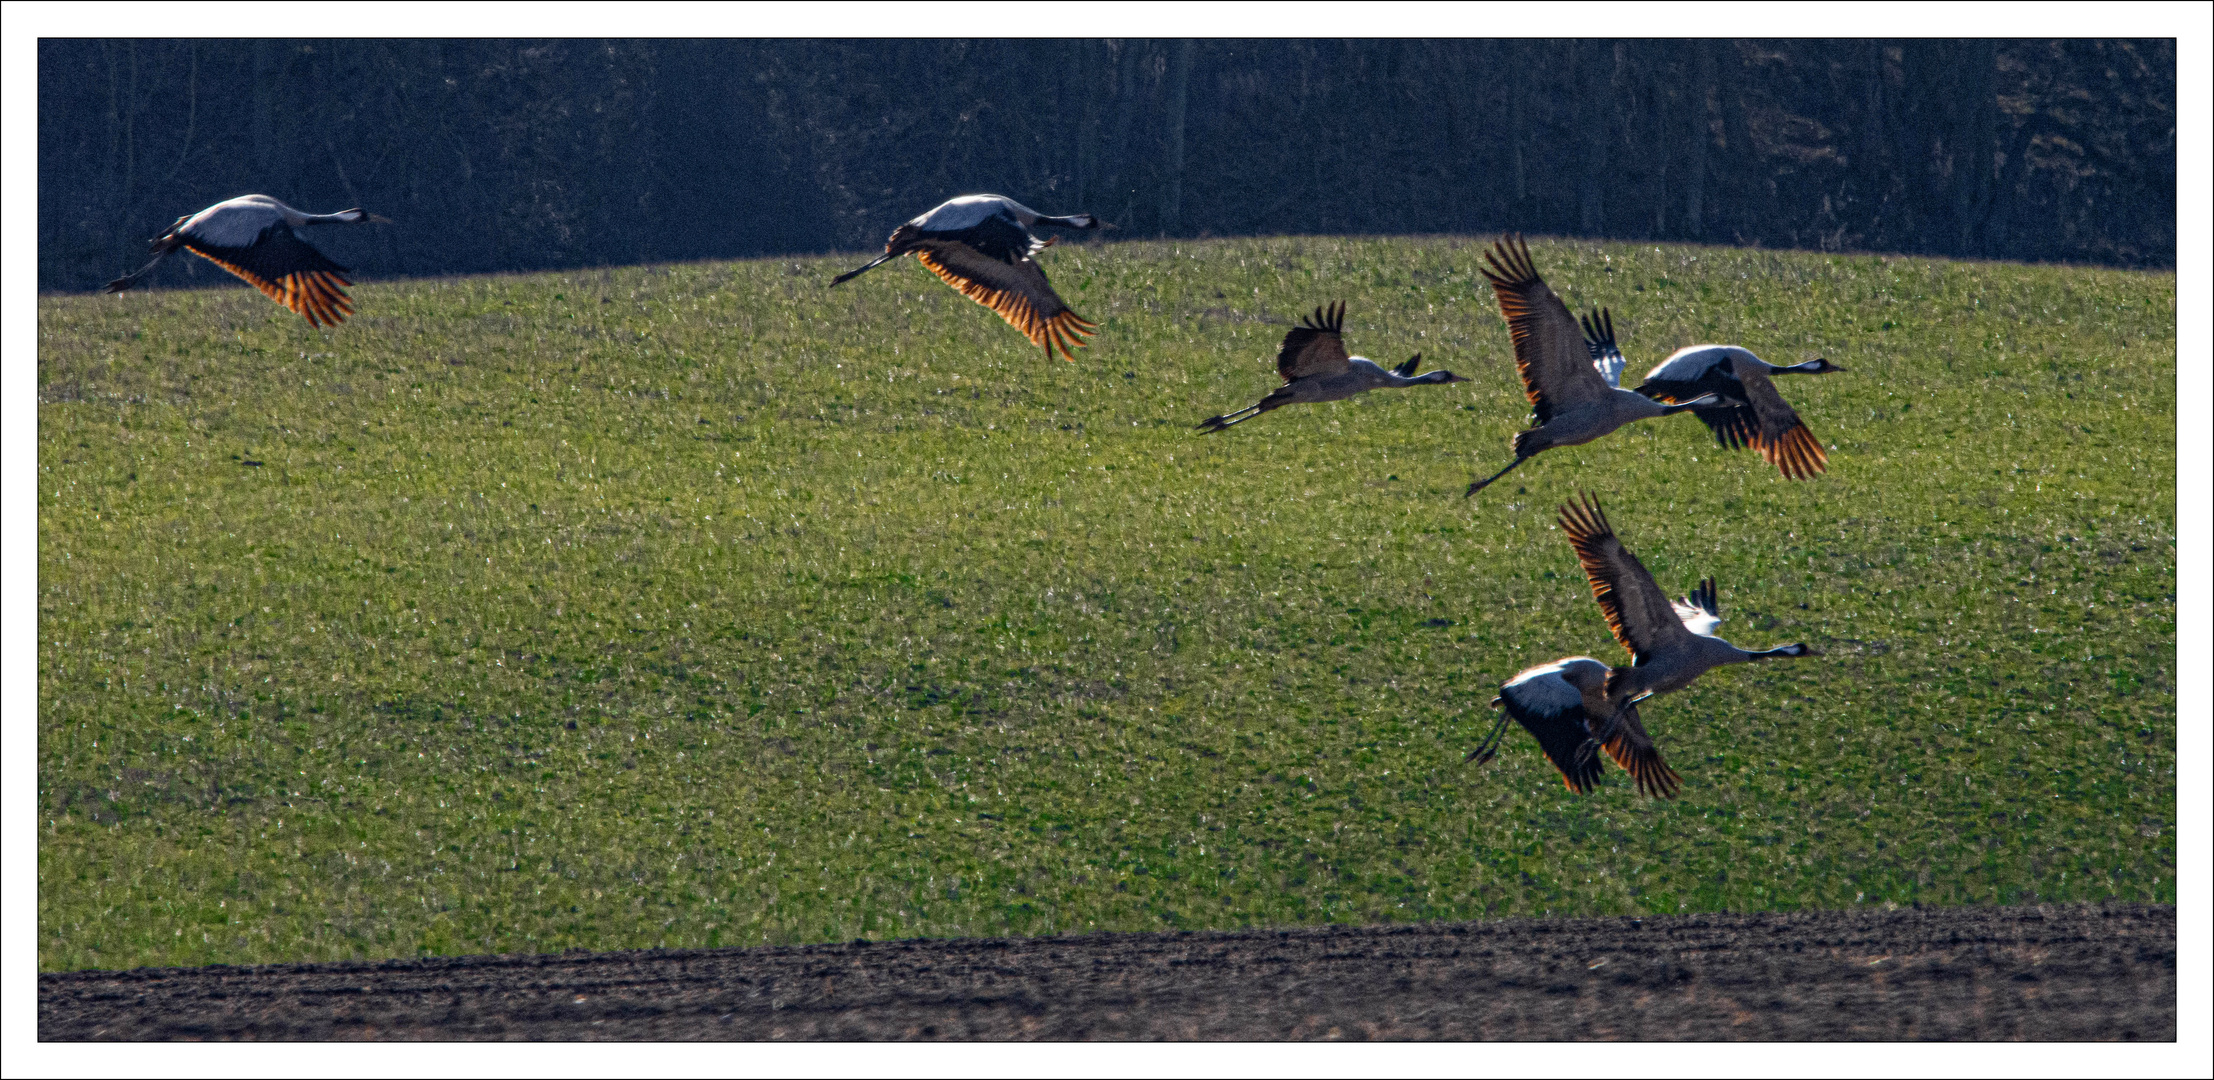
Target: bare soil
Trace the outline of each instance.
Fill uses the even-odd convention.
[[[770,948],[410,959],[380,962],[41,974],[38,1011],[41,1040],[896,1040],[1290,1040],[2175,1040],[2177,1032],[2176,918],[2173,906],[2121,905],[1508,920],[1467,923],[979,940],[918,940]]]

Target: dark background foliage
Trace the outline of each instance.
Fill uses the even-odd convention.
[[[314,212],[361,205],[398,219],[390,228],[319,232],[317,242],[366,276],[426,275],[875,248],[894,225],[955,193],[996,190],[1048,212],[1096,211],[1133,236],[1329,233],[1521,232],[2169,267],[2175,261],[2175,52],[2172,40],[1613,41],[1473,40],[524,40],[44,40],[39,43],[40,288],[86,290],[139,264],[145,242],[177,216],[234,195],[262,191]],[[179,284],[221,273],[194,260],[173,260],[158,280]]]

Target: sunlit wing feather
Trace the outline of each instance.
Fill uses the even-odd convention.
[[[1086,346],[1083,336],[1095,332],[1097,325],[1073,313],[1053,290],[1042,271],[1026,254],[1010,262],[993,259],[962,242],[934,240],[921,242],[915,250],[919,260],[936,275],[974,301],[990,309],[1051,356],[1057,347],[1064,358],[1073,362],[1072,346]]]
[[[278,224],[265,229],[254,243],[245,247],[221,247],[187,236],[183,246],[229,271],[318,327],[336,325],[354,311],[344,287],[350,285],[349,271],[297,237],[288,225]]]
[[[1776,389],[1768,374],[1751,363],[1739,363],[1736,368],[1753,421],[1751,436],[1746,442],[1788,479],[1804,479],[1826,471],[1826,454],[1818,441]]]

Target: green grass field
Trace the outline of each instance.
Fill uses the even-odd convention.
[[[1825,355],[1852,373],[1779,382],[1832,454],[1828,476],[1795,484],[1684,416],[1539,457],[1474,501],[1462,487],[1500,465],[1527,412],[1473,240],[1312,238],[1059,247],[1044,258],[1063,294],[1104,328],[1080,363],[1047,362],[998,320],[905,261],[830,292],[836,262],[765,261],[359,286],[355,320],[321,333],[245,288],[40,300],[39,951],[41,970],[473,953],[1603,913],[2176,898],[2174,275],[1589,242],[1533,244],[1538,266],[1572,305],[1611,304],[1636,375],[1680,344],[1739,341],[1779,364]],[[1490,766],[1463,766],[1499,682],[1524,666],[1579,652],[1623,662],[1552,515],[1579,486],[1600,495],[1625,540],[1672,592],[1716,574],[1729,638],[1753,647],[1805,639],[1825,658],[1725,669],[1644,711],[1686,789],[1674,804],[1637,798],[1617,771],[1595,797],[1572,797],[1519,730]],[[1187,428],[1269,389],[1275,344],[1295,313],[1345,298],[1351,347],[1390,364],[1415,351],[1476,381],[1283,410],[1214,437]]]

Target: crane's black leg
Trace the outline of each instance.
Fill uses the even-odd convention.
[[[1195,429],[1205,433],[1216,432],[1260,414],[1260,406],[1256,405],[1229,413],[1208,418],[1195,425]]]
[[[1486,763],[1495,757],[1510,718],[1502,712],[1494,727],[1464,759],[1464,762]]]
[[[150,261],[136,271],[107,283],[102,290],[103,294],[117,293],[132,288],[166,258],[175,249],[168,247],[158,248]]]
[[[1256,404],[1229,414],[1208,418],[1195,427],[1204,433],[1212,433],[1288,404],[1291,398],[1272,396],[1264,398]]]
[[[1463,497],[1472,496],[1500,478],[1527,460],[1528,456],[1518,456],[1512,463],[1490,477],[1472,483]]]
[[[832,280],[831,285],[835,286],[853,278],[895,257],[895,253],[889,252],[856,269],[840,275]]]

